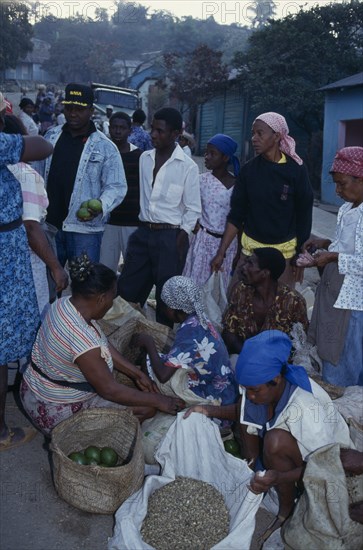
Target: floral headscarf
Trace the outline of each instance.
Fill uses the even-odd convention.
[[[281,115],[277,113],[273,112],[269,112],[261,114],[254,120],[260,120],[265,123],[275,132],[280,134],[279,150],[291,157],[297,164],[302,165],[303,163],[302,159],[299,157],[295,151],[295,141],[292,137],[288,135],[289,129],[285,118]]]
[[[332,165],[330,172],[336,172],[349,175],[354,177],[363,178],[363,147],[353,146],[351,147],[347,147],[342,149],[337,152]]]
[[[174,276],[167,281],[163,286],[161,294],[161,298],[170,309],[180,310],[188,314],[196,313],[197,317],[203,328],[207,328],[207,319],[203,302],[202,297],[201,289],[196,285],[192,279],[182,276]]]

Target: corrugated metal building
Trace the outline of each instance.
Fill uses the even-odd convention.
[[[225,89],[200,107],[198,111],[197,132],[197,154],[203,154],[208,140],[214,135],[218,133],[223,133],[228,135],[238,143],[237,155],[244,160],[246,154],[246,139],[248,145],[248,141],[250,134],[250,122],[246,133],[247,123],[247,100],[243,93],[239,84],[235,82],[229,82]]]
[[[320,89],[326,92],[324,122],[323,153],[322,175],[321,182],[321,196],[323,201],[327,203],[340,205],[343,202],[335,195],[335,187],[329,172],[334,157],[337,150],[347,146],[363,146],[363,71],[350,77],[334,82]]]

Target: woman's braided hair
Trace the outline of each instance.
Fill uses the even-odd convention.
[[[83,282],[91,275],[92,265],[91,261],[85,252],[78,257],[73,258],[69,263],[69,270],[70,276],[72,281]]]
[[[97,263],[93,263],[85,252],[79,256],[72,259],[69,263],[69,270],[71,281],[72,294],[75,295],[87,296],[101,294],[111,290],[117,279],[115,272],[103,264]]]

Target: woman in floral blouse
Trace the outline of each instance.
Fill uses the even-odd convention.
[[[298,258],[303,266],[316,266],[324,269],[321,281],[317,291],[311,323],[308,335],[311,342],[317,345],[318,352],[323,362],[322,375],[324,381],[340,386],[363,385],[363,147],[344,147],[336,153],[330,172],[335,183],[337,195],[345,201],[338,211],[336,232],[333,241],[322,239],[311,239],[304,244],[305,253]]]
[[[167,354],[159,355],[152,337],[144,332],[134,336],[133,344],[145,349],[148,354],[148,369],[150,377],[154,379],[161,393],[179,396],[189,405],[207,402],[216,405],[225,405],[235,403],[238,397],[238,391],[231,369],[227,350],[220,335],[205,315],[199,287],[189,277],[177,276],[168,280],[163,286],[161,297],[166,307],[165,312],[174,323],[180,323],[172,348]]]

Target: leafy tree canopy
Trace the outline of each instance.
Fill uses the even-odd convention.
[[[171,91],[174,96],[178,98],[181,102],[189,104],[202,104],[215,93],[226,80],[228,75],[227,67],[222,63],[222,52],[216,51],[211,49],[205,45],[201,45],[191,52],[185,55],[175,54],[165,54],[164,57],[166,67],[168,71],[168,77],[171,82]]]
[[[193,51],[203,43],[211,49],[224,51],[223,61],[229,63],[235,52],[247,45],[247,38],[251,30],[237,25],[228,26],[219,24],[211,17],[206,20],[198,20],[191,17],[176,18],[167,11],[157,11],[149,13],[150,9],[134,2],[119,1],[115,6],[115,10],[111,18],[103,9],[97,9],[95,21],[78,15],[70,18],[59,18],[49,15],[42,18],[34,24],[35,37],[51,43],[50,57],[44,68],[63,75],[76,74],[81,65],[82,69],[79,79],[87,74],[89,80],[104,79],[108,73],[107,82],[117,84],[119,80],[115,74],[104,66],[111,65],[116,60],[137,59],[144,60],[148,58],[143,55],[152,53],[156,57],[168,53],[185,54]],[[64,44],[75,35],[77,47],[73,49],[73,54],[69,55],[73,48]],[[91,60],[89,54],[90,50],[96,54]]]
[[[19,58],[25,57],[28,52],[32,50],[33,46],[31,40],[33,33],[31,24],[29,22],[29,9],[25,3],[13,2],[0,2],[0,72],[10,67],[14,68]]]
[[[295,15],[289,16],[281,20],[270,20],[268,25],[252,34],[249,39],[248,51],[239,53],[235,57],[235,63],[240,72],[240,79],[245,89],[250,95],[252,109],[260,112],[272,110],[282,110],[309,134],[315,130],[322,127],[324,94],[316,90],[336,80],[352,75],[363,70],[363,34],[361,24],[363,20],[363,2],[354,2],[349,4],[333,4],[323,7],[316,7],[308,11],[301,11]]]

